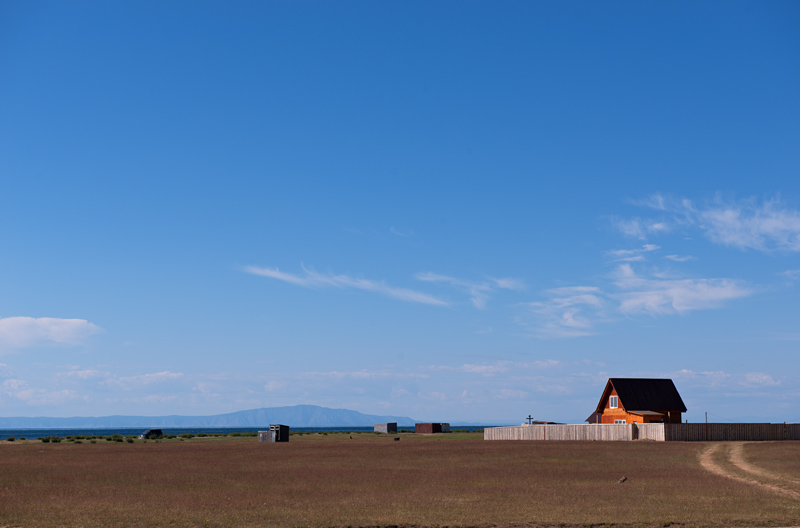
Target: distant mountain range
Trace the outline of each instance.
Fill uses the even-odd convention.
[[[77,428],[83,429],[124,428],[142,427],[147,428],[169,428],[184,427],[188,428],[217,427],[266,427],[271,424],[284,424],[293,427],[368,427],[377,423],[396,422],[402,426],[413,425],[416,421],[409,417],[370,415],[346,409],[335,409],[311,405],[297,405],[284,407],[263,408],[209,416],[182,416],[176,415],[155,417],[139,416],[73,417],[66,418],[46,417],[20,417],[0,418],[0,429]]]

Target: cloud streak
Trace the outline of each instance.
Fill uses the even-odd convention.
[[[645,260],[645,254],[660,249],[660,246],[652,244],[644,244],[641,248],[621,250],[613,250],[606,252],[616,261],[621,261],[636,262]]]
[[[693,228],[701,230],[708,239],[715,243],[744,250],[800,252],[800,211],[784,204],[777,198],[759,201],[753,198],[742,200],[724,199],[718,196],[712,201],[698,205],[687,199],[679,199],[667,195],[655,194],[635,204],[657,211],[668,219],[644,219],[640,218],[624,219],[614,218],[613,223],[620,232],[629,237],[645,240],[649,235],[681,228]]]
[[[376,293],[388,297],[408,302],[412,302],[436,306],[449,306],[448,302],[428,294],[407,288],[400,288],[391,286],[382,281],[351,277],[347,275],[323,274],[307,268],[303,267],[303,274],[299,275],[283,272],[276,268],[248,266],[243,269],[248,274],[276,279],[291,284],[308,288],[323,288],[330,287],[342,289],[354,289]]]
[[[19,317],[8,317],[0,319],[0,346],[16,349],[29,347],[47,342],[74,345],[81,344],[88,337],[99,332],[101,328],[83,319],[74,319]]]
[[[467,293],[474,307],[482,310],[486,308],[491,293],[498,289],[505,289],[509,290],[520,291],[525,289],[524,283],[520,280],[512,278],[489,278],[488,282],[478,282],[460,279],[454,277],[438,274],[431,272],[418,273],[415,278],[421,281],[445,283],[451,286]]]
[[[162,371],[164,372],[151,373],[125,377],[115,377],[107,380],[102,383],[108,386],[113,386],[128,390],[138,388],[144,385],[149,385],[167,382],[173,382],[184,377],[183,373],[178,372]]]
[[[686,279],[646,278],[635,273],[629,264],[623,264],[617,267],[615,284],[621,289],[628,291],[614,295],[620,302],[618,309],[623,314],[647,313],[654,315],[685,312],[694,310],[718,308],[727,301],[750,296],[753,292],[740,281],[722,278],[702,279]]]
[[[597,321],[603,318],[603,313],[607,303],[604,298],[604,294],[598,287],[584,286],[551,289],[543,292],[549,299],[544,301],[527,303],[528,307],[535,315],[534,333],[541,337],[578,337],[592,335],[594,326]]]
[[[525,304],[534,316],[532,325],[534,334],[539,337],[576,337],[593,335],[597,325],[623,316],[649,315],[654,317],[675,314],[684,314],[691,311],[720,308],[728,302],[753,295],[753,290],[741,281],[725,278],[691,278],[669,277],[657,274],[643,275],[635,272],[632,265],[628,262],[617,265],[607,289],[591,286],[580,286],[552,289],[542,292],[548,299]],[[519,322],[526,326],[532,326],[528,319],[520,318]]]
[[[68,401],[80,398],[75,391],[67,389],[61,390],[53,390],[30,388],[25,380],[17,379],[6,379],[0,388],[0,392],[11,398],[19,400],[28,405],[37,406],[62,404]]]

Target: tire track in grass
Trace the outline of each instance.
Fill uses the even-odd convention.
[[[735,465],[744,471],[758,477],[782,481],[791,485],[800,485],[800,481],[772,472],[766,470],[753,465],[746,460],[744,454],[744,443],[737,443],[731,447],[729,454],[729,460]]]
[[[742,454],[742,443],[713,443],[699,453],[699,462],[703,468],[713,473],[726,478],[758,487],[776,493],[782,494],[796,500],[800,500],[800,493],[771,483],[766,483],[740,476],[728,470],[714,461],[714,456],[718,450],[722,449],[727,452],[727,459],[736,467],[748,474],[770,479],[775,479],[780,477],[756,467],[746,462]]]

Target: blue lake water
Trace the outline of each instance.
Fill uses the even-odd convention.
[[[32,439],[49,436],[55,436],[62,437],[80,435],[107,436],[117,434],[125,436],[142,434],[147,428],[116,428],[94,429],[0,429],[0,441],[5,440],[10,437]],[[174,434],[189,433],[193,434],[204,433],[208,434],[221,433],[229,434],[235,432],[252,432],[260,430],[268,430],[269,425],[258,427],[224,428],[161,428],[165,434]],[[344,432],[348,431],[373,432],[373,427],[364,427],[347,426],[343,427],[291,427],[291,432]],[[474,431],[483,430],[485,426],[451,426],[451,430],[461,430]],[[415,428],[399,426],[398,431],[413,432]]]

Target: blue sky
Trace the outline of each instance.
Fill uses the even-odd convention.
[[[0,8],[0,415],[23,416],[214,414],[267,406],[313,404],[427,420],[519,423],[525,416],[580,423],[592,412],[608,377],[672,377],[687,404],[689,419],[800,421],[800,11],[796,2],[541,3],[203,2],[1,2]]]

